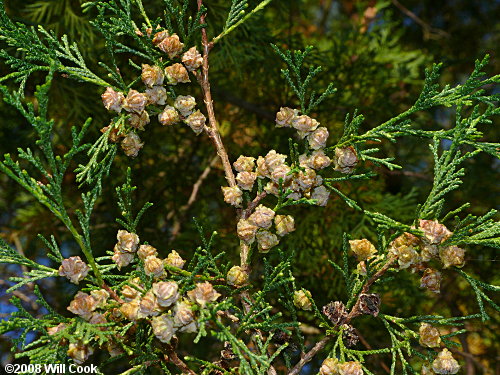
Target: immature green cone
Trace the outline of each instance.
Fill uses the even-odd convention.
[[[276,229],[276,233],[280,236],[283,236],[294,231],[295,231],[295,224],[293,216],[289,215],[276,215],[274,220]]]
[[[433,371],[437,374],[447,375],[452,374],[457,374],[460,368],[460,366],[456,360],[453,357],[451,353],[448,349],[444,348],[438,355],[434,361],[433,360],[432,367]]]
[[[362,261],[366,260],[371,257],[377,253],[377,251],[375,247],[369,240],[365,239],[359,240],[349,240],[349,242],[351,249],[356,256],[358,261]]]
[[[234,266],[228,271],[227,278],[227,283],[230,285],[238,287],[244,285],[248,280],[248,274],[239,266]]]
[[[298,308],[304,310],[312,310],[311,293],[308,291],[299,290],[294,292],[294,299],[293,297],[294,305]]]

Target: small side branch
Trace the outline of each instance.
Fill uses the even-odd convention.
[[[301,359],[292,369],[288,374],[289,375],[298,375],[303,367],[314,358],[315,355],[322,350],[326,345],[334,336],[330,335],[327,335],[321,340],[308,352],[304,355]]]

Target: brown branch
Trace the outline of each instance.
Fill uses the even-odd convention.
[[[313,347],[309,352],[305,354],[302,358],[292,369],[287,375],[295,375],[299,373],[303,366],[313,358],[319,351],[323,349],[326,344],[335,336],[332,335],[326,336]],[[382,276],[387,271],[397,258],[398,257],[391,257],[380,270],[375,273],[365,284],[362,289],[360,295],[368,292],[372,284]],[[359,307],[360,303],[359,295],[355,304],[351,310],[344,323],[349,324],[352,319],[362,314]]]
[[[243,211],[242,216],[243,219],[247,219],[255,208],[259,205],[260,201],[266,197],[267,196],[267,192],[265,191],[263,191],[255,197],[253,201],[248,204],[247,208]]]
[[[308,352],[304,355],[301,359],[292,369],[288,374],[289,375],[298,375],[303,367],[310,361],[312,360],[317,353],[323,349],[326,345],[334,336],[330,335],[327,335],[321,340]]]
[[[184,362],[180,359],[175,351],[172,346],[167,344],[168,345],[163,345],[167,352],[167,355],[165,355],[165,359],[167,362],[171,362],[178,368],[184,373],[182,374],[196,375],[196,373],[187,366],[185,362]]]
[[[201,30],[202,35],[203,57],[202,71],[201,75],[196,75],[201,86],[203,93],[204,101],[207,111],[209,123],[210,127],[205,128],[215,146],[218,155],[221,159],[227,182],[228,182],[229,186],[236,186],[236,180],[226,151],[219,132],[216,120],[209,80],[209,61],[208,56],[212,46],[208,41],[206,29],[203,27]],[[205,13],[200,18],[200,23],[205,25]],[[203,0],[197,0],[199,11],[203,4]]]
[[[118,302],[118,303],[123,304],[125,301],[121,299],[115,291],[111,289],[108,285],[104,284],[103,283],[102,288],[107,291],[112,298]]]
[[[362,314],[360,307],[360,297],[362,294],[366,294],[369,290],[372,284],[380,278],[387,271],[397,258],[398,257],[391,257],[384,265],[381,269],[374,274],[365,284],[362,289],[359,295],[355,304],[351,310],[345,321],[345,324],[349,324],[352,319]]]

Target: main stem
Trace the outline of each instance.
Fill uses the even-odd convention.
[[[207,32],[203,27],[201,31],[202,35],[203,55],[202,73],[199,80],[203,93],[204,101],[207,111],[209,124],[210,126],[205,128],[216,148],[218,156],[221,160],[225,174],[226,179],[230,187],[236,186],[236,180],[226,151],[219,132],[215,115],[209,79],[209,61],[208,57],[212,44],[208,42]],[[205,13],[200,18],[200,23],[205,24]],[[198,8],[201,9],[202,5],[202,0],[198,0]]]

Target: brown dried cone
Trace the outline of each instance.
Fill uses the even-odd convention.
[[[190,299],[200,305],[201,307],[205,307],[206,304],[210,302],[215,302],[221,295],[215,290],[211,284],[207,280],[207,282],[197,284],[195,289],[191,290],[187,294]]]
[[[130,112],[134,112],[140,114],[143,112],[148,101],[146,95],[135,90],[130,89],[128,94],[124,101],[123,107],[126,111]]]
[[[323,362],[320,369],[320,375],[337,375],[339,374],[338,370],[339,366],[339,361],[335,358],[326,358]]]
[[[162,86],[154,86],[151,88],[149,88],[145,90],[145,94],[147,98],[147,104],[164,105],[166,104],[167,96],[166,88]]]
[[[238,186],[235,186],[231,187],[221,187],[224,197],[224,201],[229,204],[236,207],[241,207],[241,205],[243,201],[243,193],[239,187]]]
[[[331,162],[330,158],[321,150],[317,150],[312,153],[308,159],[308,166],[313,169],[318,170],[326,168],[330,166]]]
[[[192,47],[182,55],[182,62],[189,71],[193,71],[197,69],[201,66],[203,62],[203,58],[202,56],[195,47]]]
[[[342,302],[338,301],[333,301],[322,307],[323,314],[336,326],[342,325],[345,321],[348,315],[348,313],[345,306]]]
[[[431,325],[427,323],[422,323],[419,329],[419,333],[420,337],[419,341],[421,345],[432,348],[439,347],[441,343],[441,339],[439,330]]]
[[[169,254],[166,259],[164,259],[165,264],[182,269],[186,261],[181,257],[177,251],[173,250],[169,253]]]
[[[354,327],[351,326],[347,324],[343,324],[342,327],[342,334],[343,340],[346,346],[348,347],[352,347],[356,345],[359,341],[359,338]]]
[[[258,229],[259,228],[248,220],[244,219],[240,219],[238,222],[237,227],[237,233],[239,238],[247,243],[252,243],[254,242],[256,233]]]
[[[140,150],[144,145],[141,141],[140,137],[135,133],[131,132],[126,135],[126,137],[121,141],[121,146],[125,154],[130,157],[137,157]]]
[[[178,292],[178,284],[174,281],[167,282],[160,282],[152,284],[152,292],[156,295],[158,304],[163,307],[168,307],[174,304],[178,300],[180,296]]]
[[[435,293],[440,293],[440,285],[442,277],[441,273],[439,271],[429,268],[427,268],[424,272],[423,277],[422,275],[420,287],[422,288],[426,288]]]
[[[257,175],[255,172],[248,172],[244,171],[246,172],[239,172],[236,177],[236,180],[238,185],[241,189],[251,191],[255,182]]]
[[[162,85],[164,80],[164,75],[162,69],[158,66],[151,66],[148,64],[142,64],[142,72],[141,77],[144,84],[149,87],[158,86]]]
[[[114,127],[113,125],[109,125],[100,129],[101,133],[107,133],[111,126],[113,127],[108,134],[108,140],[113,143],[117,143],[118,142],[123,138],[126,136],[122,133],[120,128]]]
[[[97,307],[97,303],[95,299],[91,296],[83,292],[79,291],[74,298],[70,303],[70,304],[67,308],[67,310],[73,313],[82,317],[83,319],[88,320],[91,318],[92,313]]]
[[[229,341],[225,341],[224,344],[224,349],[220,352],[221,359],[228,361],[230,361],[236,358],[236,356],[232,348],[232,346]]]
[[[73,359],[75,363],[79,365],[85,362],[93,353],[93,349],[89,346],[84,344],[83,341],[80,340],[75,343],[70,343],[68,348],[67,355]]]
[[[204,129],[206,121],[206,118],[200,110],[197,110],[184,119],[184,122],[194,131],[196,135],[199,135]]]
[[[437,374],[449,375],[447,374],[457,374],[460,369],[460,365],[458,363],[453,357],[451,353],[448,349],[444,348],[438,355],[432,364],[432,370]]]
[[[169,37],[169,32],[167,30],[156,32],[152,40],[152,43],[156,46],[168,37]]]
[[[327,205],[329,199],[330,193],[326,187],[325,186],[321,186],[314,188],[310,198],[316,200],[316,204],[319,206],[323,206],[323,207]]]
[[[119,270],[120,269],[128,265],[132,262],[134,258],[134,254],[132,253],[124,253],[115,250],[113,255],[112,257],[112,261],[117,264]]]
[[[329,136],[329,133],[326,127],[319,127],[314,131],[310,134],[309,134],[307,140],[308,138],[309,147],[314,150],[318,150],[324,148],[326,145],[327,140]]]
[[[448,246],[439,250],[439,255],[440,259],[443,264],[443,268],[448,268],[453,266],[460,268],[464,266],[465,262],[465,250],[456,246]]]
[[[174,103],[174,107],[180,112],[183,117],[187,117],[193,112],[196,105],[196,101],[194,97],[192,96],[184,96],[180,95],[175,99]]]
[[[233,163],[233,166],[237,172],[252,172],[255,167],[255,158],[251,157],[241,156],[239,156],[237,160]]]
[[[149,115],[147,111],[144,111],[140,114],[132,113],[129,119],[129,123],[133,128],[144,131],[144,126],[150,123],[150,120]]]
[[[164,38],[161,42],[157,44],[157,46],[160,50],[168,55],[170,59],[172,59],[181,53],[184,46],[184,44],[180,42],[178,35],[174,34],[171,35]]]
[[[165,274],[164,265],[162,260],[153,255],[152,256],[148,256],[144,261],[144,270],[147,275],[152,275],[157,278],[161,277]]]
[[[162,316],[153,317],[151,324],[152,324],[154,334],[161,342],[166,343],[170,342],[175,332],[173,318],[165,314],[161,315]]]
[[[69,279],[72,283],[77,284],[86,277],[90,269],[85,262],[83,262],[79,256],[75,256],[63,260],[61,265],[59,268],[58,272],[60,276],[64,276]]]
[[[112,87],[107,87],[106,90],[101,96],[103,103],[104,107],[109,111],[114,111],[120,113],[121,111],[124,100],[124,95],[120,92],[115,91]]]
[[[360,363],[356,361],[352,361],[350,362],[346,362],[339,365],[338,370],[338,374],[341,375],[362,375],[364,374],[361,363]]]
[[[190,82],[189,75],[187,70],[182,64],[178,63],[172,65],[165,68],[165,76],[166,74],[168,84],[172,85],[176,85],[179,83],[186,83]]]
[[[291,127],[293,119],[298,115],[298,110],[287,107],[281,107],[279,112],[277,112],[276,117],[276,127]]]
[[[279,240],[277,236],[274,234],[270,232],[265,230],[260,230],[256,235],[259,251],[263,253],[267,253],[271,248],[279,244]]]
[[[170,126],[175,124],[179,122],[180,120],[179,114],[175,108],[171,106],[166,106],[162,112],[158,114],[158,120],[160,124],[166,126]]]
[[[152,256],[157,256],[158,254],[157,249],[150,245],[140,245],[139,250],[138,248],[137,255],[138,255],[140,259],[145,260],[147,257]]]
[[[275,211],[261,204],[255,210],[250,216],[249,219],[250,222],[261,228],[268,229],[271,227],[275,215]]]
[[[419,220],[419,225],[420,229],[424,232],[425,238],[430,244],[439,244],[443,242],[451,236],[452,232],[448,230],[445,226],[437,221],[429,220]]]
[[[140,298],[137,298],[129,302],[124,303],[121,305],[119,310],[122,315],[122,316],[131,321],[135,321],[141,319],[145,317],[145,315],[140,312]]]
[[[359,299],[359,307],[360,311],[364,314],[371,315],[375,317],[378,316],[380,307],[381,300],[379,294],[360,294]]]
[[[348,174],[352,173],[356,165],[357,165],[358,159],[355,149],[351,146],[344,148],[335,148],[335,157],[334,162],[335,166],[335,170],[339,171],[343,173]]]

